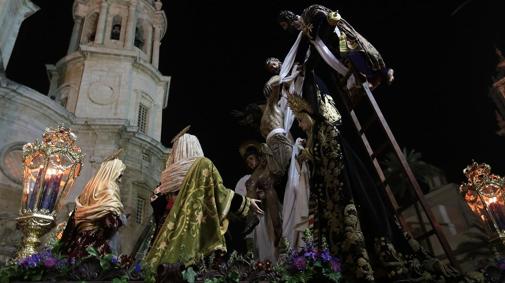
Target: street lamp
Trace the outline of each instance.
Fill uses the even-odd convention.
[[[487,230],[492,236],[492,241],[499,239],[505,245],[505,179],[497,175],[491,174],[491,167],[486,163],[479,164],[474,162],[465,168],[463,172],[467,176],[468,181],[460,186],[460,191],[470,208],[485,224]]]
[[[50,230],[55,224],[56,207],[60,200],[73,185],[75,178],[79,175],[83,157],[80,147],[76,145],[76,136],[67,128],[62,125],[55,128],[46,128],[41,142],[37,140],[33,143],[24,144],[23,153],[24,175],[20,214],[17,220],[18,227],[24,234],[22,245],[17,255],[18,260],[35,253],[40,242],[40,238]]]

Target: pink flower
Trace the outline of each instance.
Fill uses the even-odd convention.
[[[330,261],[331,268],[333,272],[340,272],[341,270],[341,265],[340,260],[335,258]]]
[[[53,257],[49,257],[44,260],[44,266],[47,268],[51,268],[55,266],[58,262],[59,261],[55,258]]]
[[[497,265],[498,269],[503,270],[505,270],[505,259],[502,259],[498,261]]]
[[[296,269],[300,271],[305,269],[306,265],[306,261],[304,257],[302,256],[301,256],[294,258],[293,263],[293,264]]]

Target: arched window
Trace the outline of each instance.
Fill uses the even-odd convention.
[[[96,32],[98,20],[98,14],[99,13],[95,12],[86,17],[84,26],[82,34],[81,43],[85,44],[91,42],[93,42],[95,39]]]
[[[139,21],[136,26],[135,35],[134,46],[135,46],[143,51],[145,43],[144,36],[144,31],[141,22]]]
[[[136,213],[135,218],[137,224],[141,224],[143,223],[144,213],[146,201],[145,199],[141,197],[137,197],[136,209]]]
[[[121,32],[122,17],[118,15],[115,15],[113,18],[112,23],[112,27],[110,37],[111,40],[120,40]]]
[[[151,122],[150,120],[151,110],[153,106],[153,100],[147,93],[141,92],[140,93],[138,108],[137,119],[138,131],[142,133],[147,135],[149,131],[149,125]]]
[[[145,104],[141,103],[139,104],[138,113],[138,131],[144,134],[147,134],[149,119],[149,109]]]

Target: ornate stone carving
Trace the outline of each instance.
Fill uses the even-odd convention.
[[[115,101],[116,97],[115,93],[113,88],[107,84],[102,82],[93,82],[88,89],[88,96],[92,102],[96,104],[103,105],[107,105],[111,104]]]

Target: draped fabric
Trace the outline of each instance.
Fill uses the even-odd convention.
[[[304,162],[300,165],[296,159],[296,157],[299,153],[301,145],[301,139],[298,137],[293,148],[291,161],[288,173],[288,179],[284,196],[282,217],[283,223],[283,236],[288,240],[290,248],[298,248],[302,246],[302,241],[301,236],[306,228],[308,228],[309,220],[309,191],[310,193],[309,182],[310,174],[307,162]]]
[[[236,185],[234,191],[236,191],[234,192],[243,196],[246,196],[247,192],[246,188],[246,184],[247,180],[251,177],[251,174],[247,174],[240,178]]]
[[[460,282],[461,275],[450,266],[445,265],[423,248],[399,226],[394,212],[388,204],[384,191],[377,187],[375,179],[370,176],[369,169],[361,161],[357,154],[347,143],[341,130],[345,133],[347,139],[354,137],[351,132],[347,132],[342,121],[351,121],[347,114],[340,116],[330,96],[321,90],[328,88],[314,74],[316,70],[307,70],[304,87],[304,95],[307,100],[316,100],[317,114],[313,117],[316,122],[312,132],[313,141],[312,148],[313,152],[310,199],[309,203],[310,215],[314,218],[312,229],[316,243],[323,245],[323,238],[327,241],[332,253],[341,258],[343,277],[348,282]],[[328,69],[319,68],[317,73],[329,78],[335,73]],[[333,83],[332,89],[343,89],[342,85],[337,85],[336,80],[326,80]],[[330,115],[325,114],[329,109],[333,109]],[[342,105],[340,96],[334,95]],[[430,280],[424,277],[430,275]],[[355,142],[359,142],[359,136]]]
[[[172,151],[166,165],[166,169],[161,173],[161,184],[158,189],[157,193],[165,194],[171,192],[177,192],[185,176],[196,159],[204,157],[204,154],[198,139],[196,136],[188,134],[184,134],[176,140],[172,148]]]
[[[461,275],[450,266],[445,265],[424,249],[399,226],[394,212],[387,203],[384,191],[377,187],[376,180],[369,175],[369,169],[364,166],[356,154],[345,141],[341,132],[349,123],[342,124],[342,119],[352,122],[348,112],[341,117],[329,95],[331,94],[339,106],[343,106],[345,97],[358,79],[353,74],[365,75],[369,80],[374,75],[383,75],[386,70],[383,60],[375,48],[358,33],[342,18],[332,22],[332,11],[320,5],[314,5],[304,10],[302,16],[305,35],[309,38],[312,52],[304,65],[303,97],[313,107],[314,113],[311,117],[316,121],[311,134],[313,143],[310,149],[312,153],[310,187],[309,210],[310,227],[313,232],[316,243],[320,246],[326,242],[332,253],[341,258],[343,264],[342,269],[344,282],[460,282]],[[347,47],[350,51],[341,51],[340,35],[345,35]],[[348,68],[350,62],[353,69]],[[358,136],[357,142],[361,142]]]
[[[344,157],[340,142],[341,138],[340,133],[336,126],[322,121],[316,128],[313,153],[314,163],[314,173],[311,180],[310,205],[310,213],[314,220],[312,228],[316,242],[320,245],[326,240],[332,253],[340,257],[343,262],[343,271],[346,278],[358,278],[370,283],[374,280],[364,236],[361,230],[360,218],[355,205],[350,184],[345,182],[348,168],[344,166]],[[369,274],[363,273],[363,269],[370,270]],[[358,265],[366,268],[358,269]]]
[[[206,158],[199,158],[193,164],[183,181],[177,198],[158,235],[154,241],[153,247],[144,259],[147,273],[153,275],[159,265],[165,263],[175,263],[179,262],[187,266],[192,264],[199,259],[217,250],[226,251],[225,239],[224,235],[228,224],[226,217],[229,212],[234,192],[224,187],[221,176],[211,161]]]
[[[302,94],[303,76],[300,76],[301,72],[300,70],[293,68],[297,53],[300,42],[302,38],[302,32],[300,32],[297,37],[295,42],[286,56],[282,64],[279,75],[281,84],[285,83],[289,85],[288,89],[290,93],[295,93],[301,96]],[[293,113],[291,109],[287,106],[287,99],[288,91],[285,87],[281,87],[282,94],[279,101],[279,105],[284,114],[284,128],[285,132],[289,133],[295,118]],[[292,139],[290,136],[290,142]],[[288,76],[289,72],[291,74]]]
[[[113,160],[102,163],[98,171],[92,179],[88,182],[76,201],[75,220],[75,224],[82,230],[92,230],[96,228],[95,222],[110,213],[119,216],[123,213],[123,205],[120,198],[119,188],[116,182],[118,178],[122,173],[126,167],[122,161],[118,159]]]
[[[302,12],[301,17],[305,25],[309,28],[311,36],[315,37],[318,35],[324,36],[323,41],[327,40],[332,42],[334,46],[338,44],[338,38],[343,33],[345,33],[347,44],[350,48],[363,53],[366,58],[370,68],[375,71],[378,71],[385,68],[385,64],[380,54],[376,48],[350,25],[347,21],[342,18],[338,19],[334,19],[334,12],[326,7],[316,4],[308,7]]]
[[[278,255],[278,249],[275,245],[276,239],[272,218],[268,215],[269,211],[267,210],[264,215],[260,216],[259,222],[252,233],[254,241],[255,246],[257,250],[258,260],[264,261],[265,260],[270,260],[274,265],[277,261]]]
[[[266,214],[261,216],[260,217],[259,222],[254,229],[246,238],[252,238],[256,249],[259,260],[269,260],[273,263],[277,262],[277,249],[274,244],[275,242],[275,237],[272,222],[270,217]],[[246,184],[247,180],[252,176],[248,174],[242,177],[237,183],[235,189],[235,193],[245,196],[247,195]],[[230,229],[233,229],[232,225],[237,223],[230,222]]]
[[[69,219],[61,239],[61,244],[60,248],[62,253],[70,257],[81,258],[88,255],[86,248],[93,247],[102,254],[113,252],[118,252],[111,249],[110,240],[118,230],[120,226],[124,224],[125,220],[121,220],[123,213],[123,206],[120,199],[120,194],[117,180],[126,167],[121,160],[116,159],[103,162],[94,177],[88,182],[79,196],[76,200],[76,207]]]

